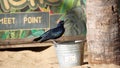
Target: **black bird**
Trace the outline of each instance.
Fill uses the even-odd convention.
[[[42,42],[46,41],[50,39],[56,39],[62,36],[65,31],[64,25],[64,21],[60,21],[57,26],[57,27],[49,30],[43,34],[39,37],[34,39],[33,41],[38,41]]]

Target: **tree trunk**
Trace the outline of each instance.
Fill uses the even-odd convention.
[[[87,9],[86,7],[87,19],[87,39],[88,49],[89,59],[89,63],[112,63],[119,64],[120,66],[120,26],[118,13],[117,9],[118,11],[118,4],[117,4],[119,0],[87,0],[87,5],[86,3]]]

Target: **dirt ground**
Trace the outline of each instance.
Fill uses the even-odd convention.
[[[18,49],[16,50],[17,49],[2,50],[0,52],[0,68],[59,68],[59,66],[56,55],[54,46],[50,46],[52,47],[47,47],[40,49],[42,48],[34,48],[30,49],[32,48],[23,49],[21,50],[22,49]],[[72,67],[75,68],[117,68],[117,66],[113,64],[105,65],[107,64],[97,65],[92,65],[92,66],[88,64],[85,64],[81,66]],[[85,55],[85,62],[87,62],[87,58]],[[118,68],[120,68],[119,66]]]

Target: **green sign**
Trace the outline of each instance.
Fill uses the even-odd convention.
[[[57,14],[51,15],[47,12],[32,12],[28,13],[12,13],[4,14],[0,14],[0,30],[12,30],[16,29],[14,30],[19,29],[25,29],[40,28],[53,28],[51,26],[55,27],[56,24],[55,24],[59,18],[60,18],[61,14]]]

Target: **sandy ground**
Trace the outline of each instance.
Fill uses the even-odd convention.
[[[55,50],[53,46],[49,47],[45,49],[41,50],[40,48],[34,49],[33,47],[33,50],[32,50],[28,48],[29,49],[16,50],[12,49],[14,50],[6,50],[8,51],[4,50],[0,51],[0,68],[59,68],[59,66],[56,55]],[[105,65],[107,64],[97,65],[92,65],[92,66],[88,64],[85,64],[81,66],[72,67],[75,68],[120,68],[113,64]],[[85,57],[85,62],[87,61],[87,57]]]

